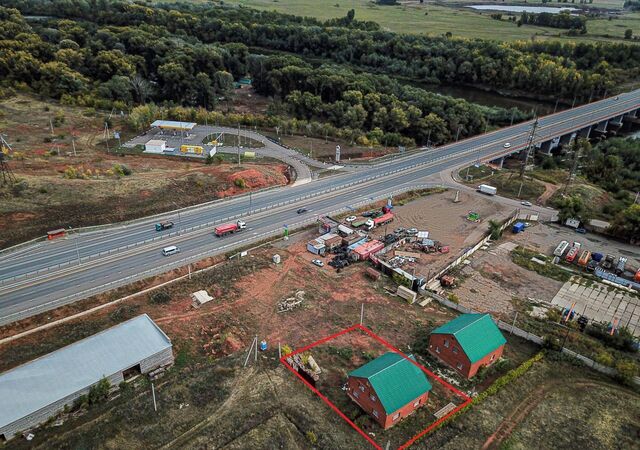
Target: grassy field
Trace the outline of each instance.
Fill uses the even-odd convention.
[[[323,20],[345,16],[350,9],[356,9],[356,19],[378,22],[384,29],[400,33],[423,34],[435,36],[450,32],[455,36],[470,38],[495,39],[508,41],[535,39],[598,40],[609,39],[622,39],[626,28],[640,30],[639,14],[630,14],[614,20],[600,19],[589,20],[588,25],[589,34],[572,37],[561,36],[561,32],[567,31],[552,28],[526,25],[519,27],[513,22],[493,20],[490,16],[491,12],[476,12],[468,8],[460,7],[465,3],[479,3],[464,0],[460,2],[427,2],[421,5],[417,2],[409,2],[396,6],[378,6],[367,0],[281,0],[226,0],[224,4],[240,5],[254,8],[303,16],[315,17]],[[623,0],[597,0],[589,6],[616,9],[622,8]],[[563,4],[577,8],[577,4]],[[509,4],[527,3],[516,1]],[[548,4],[545,6],[558,6],[555,4]]]
[[[17,179],[15,184],[0,186],[0,226],[3,230],[0,240],[0,247],[41,236],[49,229],[87,226],[133,219],[240,193],[247,190],[288,183],[285,166],[281,164],[248,162],[241,167],[234,164],[222,164],[205,165],[202,160],[145,155],[135,151],[124,154],[113,153],[119,142],[111,138],[107,152],[101,127],[107,113],[88,108],[72,107],[52,102],[44,102],[24,94],[0,101],[0,127],[13,149],[9,164]],[[113,117],[112,129],[122,130],[122,143],[133,134],[120,117]],[[246,188],[240,188],[234,184],[236,177],[245,179]],[[235,145],[235,136],[231,136],[228,145]]]

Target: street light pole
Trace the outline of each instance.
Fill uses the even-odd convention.
[[[74,238],[74,240],[78,265],[82,264],[81,263],[79,251],[78,240],[78,238],[77,233]],[[73,229],[70,225],[68,230],[73,231]]]

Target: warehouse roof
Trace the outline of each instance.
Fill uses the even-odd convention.
[[[451,321],[435,329],[432,334],[453,334],[472,364],[478,361],[488,354],[505,344],[506,340],[489,314],[462,314]]]
[[[171,121],[163,120],[155,120],[151,125],[151,127],[157,127],[162,129],[179,130],[188,131],[186,130],[191,130],[198,124],[190,122]]]
[[[411,402],[426,392],[430,391],[432,387],[423,371],[410,361],[400,354],[393,352],[388,352],[349,373],[349,376],[358,377],[367,379],[376,393],[386,413],[389,414],[394,412]],[[413,356],[409,354],[408,358],[415,360]]]
[[[103,378],[132,367],[141,361],[161,351],[171,347],[171,341],[149,316],[144,314],[10,370],[0,374],[0,397],[2,404],[0,411],[0,428],[10,424],[55,402],[88,387]]]

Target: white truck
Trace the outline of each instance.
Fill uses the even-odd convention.
[[[565,225],[567,226],[576,229],[580,226],[581,221],[578,219],[572,218],[568,218],[567,220],[566,218]]]
[[[497,192],[497,188],[489,185],[483,184],[482,184],[478,186],[477,191],[487,195],[496,195]]]

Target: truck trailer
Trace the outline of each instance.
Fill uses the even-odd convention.
[[[174,225],[174,223],[170,221],[163,221],[155,224],[155,229],[156,231],[160,231],[172,228]]]
[[[235,223],[225,224],[215,227],[214,232],[215,236],[221,237],[233,233],[240,231],[246,228],[246,222],[239,220]]]
[[[387,224],[393,221],[394,217],[393,213],[388,213],[384,214],[381,216],[374,219],[371,219],[367,220],[366,225],[365,223],[367,229],[370,230],[374,229],[376,227]]]
[[[483,184],[482,184],[478,186],[477,191],[487,195],[496,195],[497,192],[497,188],[489,185]]]
[[[580,249],[580,244],[578,243],[574,243],[574,246],[570,249],[565,258],[565,261],[569,263],[573,263],[578,254],[578,253]]]

